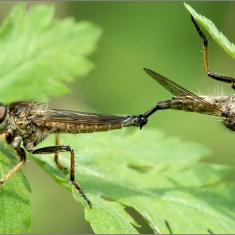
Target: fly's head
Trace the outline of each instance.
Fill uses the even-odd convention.
[[[147,124],[148,120],[148,118],[144,115],[139,115],[140,128],[141,130],[143,126]]]
[[[0,133],[4,133],[6,129],[7,123],[7,109],[3,103],[0,103]]]
[[[140,128],[141,130],[143,126],[147,124],[148,120],[148,119],[145,115],[141,114],[138,116],[133,116],[133,120],[132,121],[134,126],[139,126]]]

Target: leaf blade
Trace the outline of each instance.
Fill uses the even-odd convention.
[[[8,103],[13,101],[12,95],[9,94],[9,90],[15,95],[14,99],[36,98],[40,100],[47,100],[49,96],[60,96],[70,92],[63,82],[69,82],[73,81],[74,77],[81,77],[86,75],[94,66],[86,57],[95,51],[95,45],[100,36],[101,32],[100,28],[88,22],[84,22],[76,23],[72,18],[68,18],[61,20],[54,19],[54,9],[52,6],[40,5],[31,9],[27,15],[22,3],[13,7],[13,12],[5,21],[0,29],[0,36],[2,35],[0,42],[0,48],[2,52],[0,56],[0,62],[3,68],[0,72],[1,89],[2,101]],[[45,18],[42,22],[38,22],[41,14]]]
[[[234,228],[235,214],[230,210],[233,204],[232,197],[228,198],[227,194],[232,195],[234,191],[234,184],[218,183],[231,171],[230,167],[204,163],[200,163],[201,159],[211,152],[201,145],[189,142],[182,142],[177,138],[169,138],[157,131],[145,130],[128,135],[128,131],[100,133],[94,133],[92,138],[84,136],[76,138],[67,135],[62,138],[63,143],[70,143],[79,159],[77,163],[79,171],[76,175],[79,183],[94,206],[89,211],[84,201],[75,190],[74,198],[84,205],[86,217],[97,234],[106,231],[110,233],[123,233],[119,220],[127,215],[125,211],[119,210],[120,214],[111,219],[108,213],[115,214],[116,206],[110,206],[110,202],[133,208],[144,217],[154,232],[169,233],[169,229],[165,221],[167,221],[173,233],[184,233],[188,232],[207,233],[208,229],[216,233],[224,231],[231,232]],[[54,172],[52,177],[58,177],[53,170],[53,161],[47,158],[40,158],[40,161],[46,162],[46,168]],[[69,166],[69,154],[60,154],[60,160],[63,165]],[[135,221],[125,220],[129,228],[138,226]],[[67,181],[64,186],[71,191],[71,184]],[[189,218],[194,218],[197,224],[191,223]],[[214,223],[215,219],[220,217],[220,222]],[[43,145],[49,145],[46,139]],[[139,168],[132,168],[134,163]],[[107,211],[104,213],[104,204]]]
[[[20,233],[21,229],[21,221],[26,228],[29,229],[31,222],[30,202],[26,190],[31,192],[29,184],[25,176],[24,176],[20,170],[19,172],[10,178],[5,184],[1,186],[0,191],[0,212],[1,216],[0,221],[0,233],[4,234],[9,233]],[[1,143],[0,148],[0,166],[1,176],[7,174],[11,170],[15,163],[15,162],[10,159],[16,157],[11,154],[5,150]]]

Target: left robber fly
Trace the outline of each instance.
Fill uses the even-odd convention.
[[[101,131],[106,131],[131,126],[137,126],[141,128],[147,123],[148,113],[135,116],[125,116],[127,117],[119,116],[90,113],[71,111],[67,110],[49,109],[45,104],[29,101],[19,101],[11,103],[8,107],[2,103],[0,103],[0,131],[5,137],[7,143],[13,146],[20,161],[7,175],[0,180],[0,184],[4,184],[11,176],[19,170],[26,160],[25,149],[32,154],[54,154],[54,158],[57,166],[63,170],[67,169],[62,166],[58,160],[58,152],[70,152],[71,161],[70,170],[70,181],[76,188],[87,203],[89,207],[91,207],[91,203],[82,190],[79,184],[75,181],[74,168],[75,165],[74,160],[74,152],[71,146],[58,145],[59,141],[59,133],[70,133],[74,134],[79,133],[87,133]],[[52,146],[35,149],[33,148],[36,146],[50,134],[56,134],[56,141],[55,146]],[[20,146],[23,142],[24,149]]]

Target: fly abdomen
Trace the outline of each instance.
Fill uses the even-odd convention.
[[[112,124],[113,123],[107,124],[95,124],[89,123],[91,124],[85,123],[78,123],[80,124],[74,123],[64,123],[54,122],[49,124],[51,125],[47,127],[49,132],[52,133],[56,133],[54,132],[61,133],[74,133],[72,134],[81,133],[88,133],[105,131],[122,128],[122,124],[121,122]]]
[[[183,99],[182,98],[174,97],[173,97],[170,104],[170,108],[173,109],[179,110],[188,111],[194,112],[195,110],[195,103],[193,99],[190,99],[193,97],[187,97]]]
[[[103,120],[91,122],[93,121],[87,121],[87,123],[83,122],[77,122],[76,120],[67,122],[65,121],[58,122],[52,121],[43,122],[43,126],[45,128],[46,128],[49,133],[75,133],[73,134],[80,133],[88,133],[106,131],[117,129],[121,129],[123,127],[133,126],[137,126],[141,128],[147,123],[147,117],[146,119],[144,115],[139,115],[135,116],[131,116],[123,117],[117,116],[117,118],[112,119],[108,121],[101,121]],[[42,124],[38,119],[37,124],[39,127],[42,126]]]
[[[191,112],[197,112],[201,113],[214,114],[215,112],[214,106],[214,101],[212,98],[208,100],[207,101],[207,102],[210,101],[211,105],[210,107],[207,103],[207,105],[202,102],[200,102],[193,97],[191,96],[187,96],[183,97],[174,97],[170,100],[165,101],[157,103],[157,108],[158,110],[162,109],[166,109],[168,108],[176,110],[181,110]]]

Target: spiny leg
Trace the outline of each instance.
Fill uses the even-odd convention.
[[[54,159],[55,162],[58,167],[62,170],[66,171],[69,169],[65,167],[59,162],[59,152],[55,152]],[[55,145],[58,146],[59,146],[59,135],[57,132],[55,135]]]
[[[17,148],[15,149],[18,157],[19,157],[20,161],[11,171],[0,180],[0,185],[4,184],[7,180],[17,172],[25,162],[26,160],[26,155],[24,149],[19,147],[20,148]]]
[[[76,188],[87,203],[89,208],[93,207],[92,206],[90,201],[86,196],[81,187],[75,180],[75,174],[74,176],[75,168],[74,151],[70,146],[63,146],[59,145],[57,146],[53,146],[45,147],[37,149],[30,151],[33,154],[50,154],[62,152],[70,152],[71,159],[70,170],[70,180],[71,182]]]
[[[233,89],[235,89],[235,78],[234,78],[220,74],[210,72],[209,70],[208,63],[208,41],[206,37],[193,17],[192,15],[191,18],[191,19],[194,24],[195,27],[199,35],[203,40],[203,52],[204,64],[204,68],[208,76],[216,80],[222,81],[223,82],[230,83]]]

